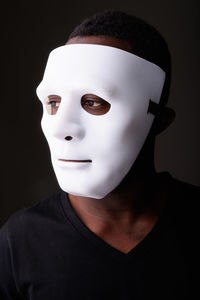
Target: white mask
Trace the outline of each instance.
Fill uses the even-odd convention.
[[[129,52],[109,46],[88,44],[72,44],[59,47],[50,53],[43,79],[37,89],[37,95],[43,104],[44,110],[42,121],[42,128],[49,145],[53,167],[61,189],[70,194],[101,199],[116,188],[132,167],[143,145],[150,130],[154,117],[148,110],[150,98],[154,103],[159,103],[160,98],[165,78],[165,72],[158,66]],[[57,101],[50,104],[45,104],[46,98],[51,95],[58,95],[49,97],[49,101]],[[94,103],[92,96],[82,97],[89,94],[95,95]],[[98,96],[104,100],[96,101]],[[47,106],[54,115],[49,114]],[[80,160],[78,162],[67,160]]]

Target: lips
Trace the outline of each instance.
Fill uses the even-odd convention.
[[[59,158],[58,160],[61,161],[65,162],[80,163],[90,163],[93,161],[89,159],[85,160],[78,160],[64,159]]]

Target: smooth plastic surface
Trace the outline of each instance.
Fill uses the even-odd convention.
[[[44,107],[44,111],[42,119],[42,128],[50,147],[52,163],[60,187],[65,191],[70,194],[101,199],[117,187],[122,180],[126,176],[137,157],[143,145],[151,127],[154,117],[152,113],[147,113],[150,99],[156,103],[159,103],[160,98],[165,78],[165,72],[158,66],[135,55],[120,49],[103,45],[83,44],[73,44],[59,47],[52,51],[49,56],[43,79],[37,89],[37,94]],[[88,94],[100,97],[110,104],[110,108],[108,112],[102,115],[93,115],[84,110],[81,104],[81,97]],[[60,105],[55,115],[49,115],[46,108],[45,98],[50,95],[57,95],[61,97]],[[79,160],[79,162],[67,161],[68,160]]]

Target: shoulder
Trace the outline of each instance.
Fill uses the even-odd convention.
[[[24,237],[25,234],[32,232],[34,228],[41,227],[48,221],[54,220],[60,217],[60,209],[59,200],[61,191],[56,193],[33,205],[29,207],[19,210],[12,214],[4,225],[0,229],[0,238],[3,239],[7,238],[8,239],[13,238],[15,239]]]
[[[170,190],[171,198],[173,199],[173,203],[176,204],[180,211],[181,208],[187,212],[193,211],[194,214],[195,212],[195,208],[197,209],[199,205],[200,195],[200,187],[186,182],[180,180],[175,178],[171,178],[170,186]]]
[[[174,189],[177,192],[175,193],[181,194],[185,197],[187,196],[196,198],[200,199],[200,186],[197,186],[180,180],[175,178],[173,178],[172,181]]]
[[[197,218],[196,218],[198,211],[200,196],[200,187],[180,180],[172,176],[168,172],[158,173],[158,177],[160,181],[159,183],[162,188],[162,194],[166,200],[166,205],[168,216],[171,216],[177,225],[180,224],[184,224],[189,226],[195,222],[196,222]]]
[[[191,200],[195,201],[200,199],[200,186],[197,186],[180,180],[172,176],[168,173],[167,172],[163,172],[158,174],[160,179],[160,182],[165,184],[163,184],[164,187],[168,193],[169,198],[176,200],[175,202],[178,202],[178,200],[186,201]]]
[[[197,220],[199,219],[198,215],[198,211],[200,196],[200,187],[180,180],[175,178],[168,174],[167,185],[168,190],[167,193],[168,196],[167,201],[168,201],[167,206],[168,215],[170,216],[176,226],[181,231],[185,233],[185,237],[188,236],[193,236],[197,234],[199,226]]]

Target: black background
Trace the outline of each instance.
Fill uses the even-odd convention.
[[[0,211],[0,223],[3,223],[15,211],[39,201],[59,188],[56,181],[51,165],[48,147],[40,127],[40,121],[42,113],[42,107],[35,93],[35,89],[41,80],[49,52],[53,49],[64,44],[69,34],[82,19],[98,11],[102,11],[106,8],[117,8],[142,18],[154,26],[160,31],[167,41],[172,54],[173,71],[171,92],[169,104],[176,112],[176,120],[167,130],[158,137],[156,145],[156,167],[158,171],[167,170],[175,177],[196,185],[200,185],[200,133],[199,64],[200,43],[199,38],[199,1],[195,0],[185,1],[175,0],[161,1],[157,0],[113,1],[49,1],[40,2],[20,1],[7,2],[6,6],[1,11],[1,19],[3,20],[1,40],[1,69],[2,73],[1,102],[1,171],[2,177]]]

